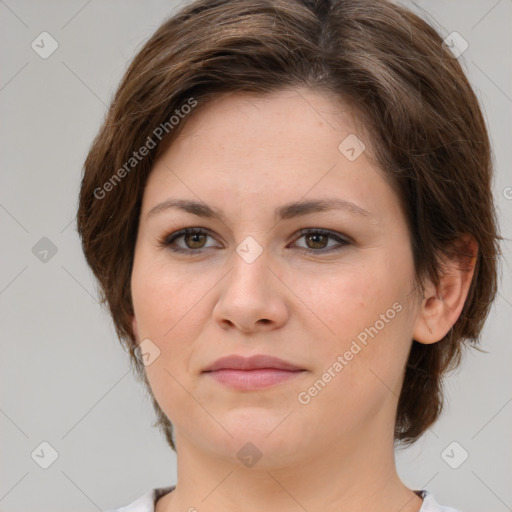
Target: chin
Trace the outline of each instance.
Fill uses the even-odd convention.
[[[289,411],[266,415],[261,409],[254,409],[251,413],[247,411],[231,411],[230,418],[218,416],[218,421],[228,430],[232,437],[227,434],[223,429],[217,429],[218,434],[211,438],[212,431],[203,437],[209,439],[210,445],[209,449],[215,451],[224,457],[231,458],[235,457],[244,465],[250,469],[250,458],[257,459],[253,467],[263,469],[268,469],[293,463],[297,456],[302,450],[302,443],[307,444],[300,427],[293,424],[290,418],[285,419]],[[248,460],[247,464],[243,461]]]

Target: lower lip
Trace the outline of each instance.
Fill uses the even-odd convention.
[[[245,370],[225,369],[207,372],[212,378],[229,387],[238,390],[253,390],[265,388],[287,381],[302,374],[304,370],[292,371],[268,368],[263,369]]]

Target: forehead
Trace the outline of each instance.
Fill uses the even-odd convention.
[[[185,125],[175,141],[192,145],[198,137],[203,142],[211,141],[222,147],[241,147],[245,145],[255,150],[287,144],[296,145],[303,139],[325,138],[327,130],[337,133],[337,139],[341,136],[361,132],[362,126],[353,107],[338,97],[326,91],[315,90],[305,87],[289,87],[278,91],[264,94],[257,94],[244,92],[234,93],[225,93],[198,105],[183,121]],[[258,141],[266,141],[265,147],[254,145]],[[367,138],[360,133],[360,138]]]
[[[280,204],[306,199],[337,195],[356,204],[375,202],[375,194],[385,201],[384,186],[381,170],[372,165],[365,154],[370,145],[351,107],[327,94],[303,88],[285,90],[265,95],[241,94],[225,94],[198,108],[187,118],[180,134],[162,154],[156,163],[148,181],[144,201],[144,208],[146,212],[158,202],[166,200],[168,195],[199,201],[207,197],[216,199],[214,206],[223,208],[238,202],[239,209],[256,202],[261,206],[273,203],[272,212]]]

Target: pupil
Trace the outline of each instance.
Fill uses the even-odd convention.
[[[315,247],[318,248],[322,248],[326,246],[317,240],[319,239],[319,238],[324,240],[325,243],[325,240],[326,236],[322,234],[312,234],[308,235],[310,242],[313,238],[313,244],[320,244],[320,247]],[[316,242],[315,240],[316,238]]]
[[[202,234],[197,234],[191,234],[187,235],[187,245],[189,245],[190,239],[191,238],[195,238],[196,240],[193,240],[192,242],[193,248],[201,248],[202,246],[202,245],[199,241],[199,246],[194,246],[193,244],[197,242],[197,238],[198,237],[203,237],[206,235]],[[204,239],[203,242],[204,244]]]

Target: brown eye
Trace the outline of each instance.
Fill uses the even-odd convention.
[[[305,238],[310,244],[309,248],[320,249],[324,249],[326,246],[328,242],[328,236],[324,234],[314,233],[313,233],[306,235]]]
[[[344,238],[339,233],[318,229],[302,229],[300,232],[302,236],[298,240],[304,238],[307,247],[299,246],[305,253],[312,254],[323,254],[337,251],[343,249],[345,245],[350,245],[350,241]],[[337,241],[334,245],[328,246],[329,240]]]
[[[160,241],[160,246],[169,248],[171,251],[181,253],[193,255],[203,253],[202,249],[207,249],[212,246],[206,245],[208,237],[213,239],[213,237],[206,231],[200,228],[186,228],[188,229],[181,230],[166,237]]]
[[[206,235],[202,233],[191,233],[193,234],[189,234],[183,235],[183,238],[187,246],[188,247],[192,249],[198,249],[203,248],[204,245],[206,240]]]

